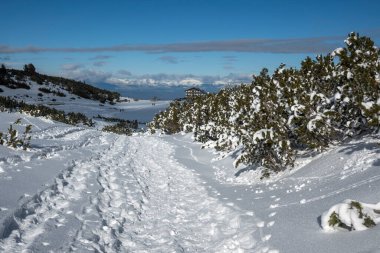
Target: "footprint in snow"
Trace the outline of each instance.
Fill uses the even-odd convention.
[[[271,204],[270,207],[272,209],[279,207],[279,204]]]
[[[268,228],[273,226],[275,223],[275,221],[272,221],[268,222],[266,226],[268,227]]]
[[[308,201],[306,199],[302,199],[301,201],[300,199],[300,204],[304,204]]]
[[[272,217],[276,215],[278,213],[275,212],[273,212],[269,214],[268,217]]]
[[[270,239],[272,235],[270,234],[266,235],[262,238],[262,241],[266,241],[270,240]]]
[[[265,222],[263,221],[258,222],[256,223],[257,227],[262,228],[265,226]]]

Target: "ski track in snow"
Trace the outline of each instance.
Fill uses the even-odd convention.
[[[229,206],[210,196],[201,179],[194,173],[173,159],[174,146],[156,137],[129,137],[97,132],[86,128],[56,126],[33,132],[34,140],[52,140],[58,146],[34,147],[34,154],[28,159],[32,160],[46,158],[68,150],[85,149],[92,152],[88,158],[75,160],[55,178],[54,182],[43,189],[14,210],[9,210],[7,215],[0,223],[0,251],[9,252],[65,251],[85,252],[272,252],[267,242],[270,236],[264,235],[253,213],[245,213],[238,210],[236,206]],[[64,233],[66,237],[60,244],[49,241]]]

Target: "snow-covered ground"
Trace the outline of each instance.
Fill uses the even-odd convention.
[[[4,131],[10,123],[21,117],[23,123],[17,128],[22,129],[22,125],[33,124],[31,151],[14,150],[0,145],[1,172],[0,177],[0,201],[1,235],[0,250],[7,252],[20,252],[27,249],[33,252],[65,252],[73,250],[79,252],[178,252],[229,252],[239,249],[251,250],[265,252],[267,248],[265,241],[256,241],[255,236],[260,236],[260,230],[255,231],[255,217],[250,213],[243,213],[234,207],[222,203],[218,198],[209,195],[206,187],[196,173],[186,167],[174,158],[174,146],[156,137],[132,137],[120,136],[89,129],[67,126],[18,114],[0,113],[2,120],[0,128]]]
[[[236,207],[244,213],[251,212],[259,222],[255,225],[262,228],[261,233],[271,247],[281,252],[380,252],[380,247],[378,240],[380,233],[379,225],[366,231],[327,233],[322,230],[321,223],[321,215],[331,207],[347,199],[351,199],[367,203],[377,204],[380,200],[380,139],[378,135],[354,140],[336,147],[314,157],[299,157],[297,168],[278,175],[267,181],[260,182],[258,172],[244,168],[238,171],[232,167],[233,159],[229,157],[219,160],[212,150],[201,149],[201,145],[193,142],[189,135],[177,136],[163,138],[176,147],[175,157],[188,168],[196,171],[208,187],[210,195],[216,197],[226,205]]]
[[[67,112],[79,112],[84,114],[90,118],[95,117],[99,115],[103,117],[111,117],[129,120],[137,120],[144,123],[151,121],[156,113],[165,110],[171,101],[165,101],[135,100],[131,98],[121,98],[121,100],[125,102],[119,102],[112,105],[108,103],[103,104],[98,101],[82,98],[72,94],[57,85],[51,83],[40,85],[32,81],[29,81],[31,89],[11,89],[1,85],[2,93],[1,91],[0,96],[8,96],[15,99],[23,101],[30,104],[40,104]],[[51,90],[65,94],[64,97],[57,96],[51,93],[49,94],[39,91],[39,88],[47,88]],[[42,96],[37,95],[42,93]]]
[[[233,168],[231,157],[221,159],[210,149],[201,149],[200,144],[194,143],[189,135],[157,136],[141,135],[130,137],[101,132],[90,128],[70,126],[48,120],[15,113],[0,113],[0,131],[6,132],[9,125],[18,118],[23,118],[17,128],[20,132],[28,124],[32,124],[32,138],[30,151],[16,150],[0,145],[0,252],[214,252],[380,252],[378,240],[380,232],[379,226],[363,231],[325,233],[321,227],[321,215],[334,205],[349,199],[375,204],[380,202],[380,138],[376,136],[353,140],[314,157],[300,157],[296,168],[264,182],[258,180],[257,172],[243,168],[239,171]]]

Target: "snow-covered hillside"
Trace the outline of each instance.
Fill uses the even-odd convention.
[[[7,96],[14,99],[21,100],[29,104],[39,104],[47,106],[67,112],[77,112],[85,114],[88,118],[96,117],[99,115],[105,117],[110,117],[128,120],[137,120],[144,123],[151,121],[155,114],[165,109],[169,105],[170,101],[162,101],[136,100],[129,98],[121,98],[122,102],[118,102],[114,104],[106,103],[100,103],[99,101],[83,98],[72,94],[58,85],[51,83],[40,85],[33,81],[29,80],[30,89],[11,89],[1,85],[2,93],[1,91],[0,96]],[[38,89],[43,88],[64,94],[64,96],[58,96],[52,93],[43,93]]]
[[[351,141],[314,157],[300,157],[296,168],[264,182],[258,179],[260,173],[241,167],[239,172],[233,168],[233,155],[220,160],[210,149],[203,149],[187,135],[159,136],[140,135],[131,137],[102,132],[90,128],[70,126],[41,118],[35,118],[22,114],[1,112],[0,131],[5,133],[11,123],[21,117],[21,123],[15,127],[21,132],[26,125],[32,124],[31,147],[26,151],[0,146],[0,251],[7,252],[212,252],[379,252],[379,226],[363,231],[327,233],[321,229],[320,216],[332,206],[350,198],[367,203],[378,203],[380,198],[380,148],[378,135]]]

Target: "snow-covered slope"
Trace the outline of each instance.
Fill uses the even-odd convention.
[[[327,233],[322,230],[319,217],[332,206],[347,199],[353,199],[367,203],[378,203],[380,198],[380,149],[378,135],[352,141],[311,158],[300,158],[298,168],[265,182],[258,180],[255,171],[242,169],[237,177],[232,165],[232,158],[218,159],[212,151],[203,149],[187,135],[161,136],[146,136],[142,135],[130,137],[101,132],[89,128],[69,126],[41,118],[12,113],[0,113],[0,131],[4,132],[18,118],[23,118],[17,128],[20,132],[27,125],[32,124],[32,138],[30,151],[16,150],[0,145],[0,252],[7,252],[238,252],[379,252],[378,241],[380,230],[378,226],[365,231]]]
[[[219,161],[212,150],[201,149],[201,144],[194,143],[189,135],[178,136],[164,138],[177,147],[175,157],[189,168],[197,171],[205,182],[210,188],[209,194],[216,196],[227,205],[235,206],[245,212],[252,212],[261,222],[255,225],[263,227],[262,232],[270,245],[282,252],[379,252],[379,245],[378,240],[380,233],[380,226],[363,231],[329,233],[323,232],[321,225],[321,215],[331,207],[347,199],[352,199],[362,202],[375,204],[380,202],[380,139],[378,135],[354,140],[339,146],[333,147],[326,152],[314,157],[300,157],[296,168],[278,175],[266,181],[259,181],[260,172],[243,168],[238,172],[232,167],[233,157],[228,157]]]
[[[238,250],[253,250],[259,252],[268,249],[265,242],[255,243],[254,234],[259,235],[259,231],[255,232],[254,219],[251,213],[243,213],[235,208],[223,204],[218,198],[209,196],[206,187],[195,173],[179,163],[173,156],[174,146],[156,137],[129,137],[115,135],[84,128],[70,127],[60,124],[17,114],[0,113],[2,120],[1,130],[21,116],[23,124],[33,124],[31,151],[14,150],[1,146],[0,202],[1,207],[0,250],[7,252],[20,252],[27,249],[33,252],[65,252],[73,250],[79,252],[171,252],[175,251],[198,252],[208,251],[227,252]]]
[[[106,103],[101,103],[98,101],[84,98],[74,95],[57,85],[50,83],[41,85],[29,80],[30,89],[11,89],[1,85],[0,87],[4,92],[0,92],[0,96],[8,96],[14,99],[21,100],[29,104],[39,104],[43,105],[67,112],[79,112],[84,114],[90,118],[95,117],[99,115],[105,117],[110,117],[128,120],[136,120],[145,123],[151,121],[155,114],[164,109],[169,105],[170,101],[162,101],[136,100],[129,98],[121,98],[122,102],[118,102],[114,104]],[[64,96],[58,96],[52,93],[46,93],[39,91],[40,87],[64,94]],[[37,94],[43,94],[41,96]]]

